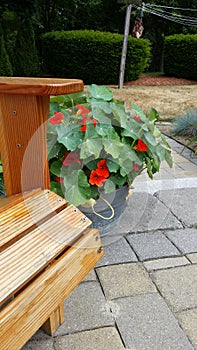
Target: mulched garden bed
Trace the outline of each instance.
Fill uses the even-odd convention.
[[[197,85],[197,81],[190,80],[186,79],[171,77],[169,77],[161,75],[155,75],[151,76],[147,75],[146,76],[142,76],[138,79],[134,81],[124,83],[125,86],[130,86],[134,85],[143,86],[165,86],[184,85]]]

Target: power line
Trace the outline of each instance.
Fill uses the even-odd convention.
[[[147,3],[149,4],[146,4],[146,6],[148,5],[149,7],[153,7],[166,8],[178,10],[192,11],[196,11],[197,13],[197,9],[185,8],[174,7],[166,6],[151,4]]]
[[[162,14],[161,12],[155,11],[149,9],[145,9],[145,12],[150,13],[154,15],[158,16],[171,21],[184,25],[193,26],[197,26],[197,20],[193,19],[195,20],[189,20],[186,18],[184,18],[180,16],[180,18],[177,14],[176,17],[173,14],[171,15]]]
[[[197,17],[185,16],[187,15],[182,16],[181,14],[176,14],[175,12],[171,12],[163,10],[160,10],[162,11],[156,9],[152,9],[149,5],[146,5],[146,9],[147,8],[153,11],[158,11],[158,12],[163,14],[170,15],[170,16],[173,15],[181,16],[182,18],[190,20],[196,20],[197,18]]]
[[[189,19],[181,16],[177,14],[169,14],[163,13],[159,11],[155,11],[150,9],[145,9],[145,11],[150,13],[161,17],[178,23],[190,26],[197,26],[197,19]]]
[[[163,18],[183,25],[193,26],[197,26],[197,18],[188,16],[182,16],[181,14],[177,14],[162,10],[152,8],[149,4],[144,4],[143,8],[143,12],[146,12]],[[140,8],[138,6],[134,5],[132,5],[136,8]]]
[[[146,6],[148,8],[155,11],[160,11],[160,9],[156,9],[152,8],[155,7],[148,4],[145,5],[144,3],[144,8]],[[165,7],[163,6],[161,10],[163,14],[164,13],[171,15],[173,12],[171,12],[163,10]],[[193,17],[184,15],[183,18],[185,18],[192,19],[197,17]],[[175,7],[174,9],[176,9]],[[179,13],[178,15],[180,15]]]
[[[196,22],[197,20],[197,18],[189,16],[183,16],[179,14],[167,12],[168,11],[159,11],[152,9],[148,7],[146,8],[150,10],[148,11],[152,11],[156,14],[157,12],[157,14],[161,14],[165,16],[174,17],[176,16],[183,20],[187,21]]]

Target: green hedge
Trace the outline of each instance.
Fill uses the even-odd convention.
[[[50,76],[82,79],[87,84],[95,83],[98,84],[118,84],[119,72],[123,40],[123,35],[89,30],[78,30],[76,31],[63,31],[46,33],[42,37],[42,53],[44,66],[47,72]],[[125,72],[125,81],[136,80],[148,65],[150,60],[150,41],[143,39],[137,39],[129,37],[128,43],[127,58]]]
[[[194,35],[188,34],[187,35],[181,34],[172,35],[165,38],[164,47],[164,70],[165,74],[169,76],[173,76],[181,78],[185,78],[195,80],[197,80],[197,34],[192,34]]]

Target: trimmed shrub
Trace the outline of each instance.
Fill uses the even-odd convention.
[[[180,78],[184,78],[193,80],[197,80],[197,34],[186,34],[188,35],[180,34],[169,36],[165,38],[164,47],[164,71],[166,75],[170,76],[174,76]]]
[[[75,78],[82,79],[87,84],[95,83],[98,84],[116,84],[118,83],[123,41],[123,35],[119,34],[115,34],[90,30],[81,30],[77,31],[63,31],[46,33],[42,37],[42,53],[44,65],[49,75],[58,77]],[[148,40],[129,37],[128,43],[127,56],[125,71],[125,81],[136,80],[139,76],[148,65],[150,60],[150,44]]]

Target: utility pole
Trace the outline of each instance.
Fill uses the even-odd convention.
[[[121,60],[120,67],[119,82],[119,86],[120,90],[123,86],[124,80],[125,67],[126,63],[127,48],[129,32],[130,25],[130,21],[132,6],[135,5],[140,5],[142,2],[142,0],[118,0],[118,3],[124,3],[128,4],[129,2],[133,2],[127,6],[125,21],[124,35],[124,39],[123,43]]]
[[[132,4],[128,5],[130,6],[127,6],[125,22],[124,35],[124,39],[123,43],[121,60],[120,67],[119,84],[119,89],[122,89],[124,81],[124,77],[126,60],[127,48],[129,32],[130,25],[130,21],[132,6]]]

